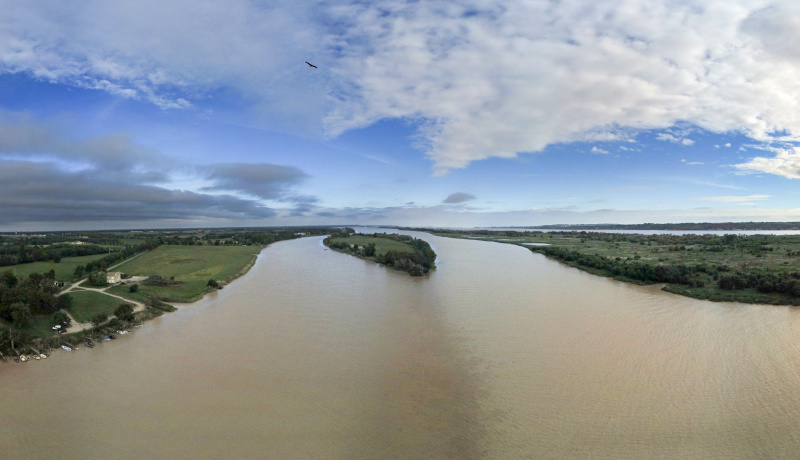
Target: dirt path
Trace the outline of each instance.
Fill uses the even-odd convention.
[[[110,286],[102,288],[92,288],[81,285],[87,280],[84,278],[72,284],[68,287],[57,294],[59,296],[75,290],[93,291],[102,293],[109,296],[122,300],[128,303],[134,304],[134,313],[145,310],[145,305],[140,302],[127,299],[117,295],[106,292]],[[70,317],[72,324],[66,331],[68,333],[80,332],[84,329],[89,329],[93,327],[92,322],[87,322],[81,323],[76,321],[74,317],[66,310],[61,310]],[[149,251],[144,251],[108,268],[107,272],[123,264],[140,256]],[[109,321],[115,317],[110,315]]]
[[[89,291],[93,291],[101,293],[105,295],[119,299],[127,303],[130,303],[134,305],[134,313],[144,310],[146,307],[143,303],[125,298],[105,291],[111,286],[103,288],[92,288],[82,287],[78,290]],[[70,313],[65,311],[70,317],[72,321],[72,325],[65,331],[69,333],[79,332],[85,329],[91,329],[94,325],[90,322],[78,323]],[[116,317],[109,314],[109,321]]]

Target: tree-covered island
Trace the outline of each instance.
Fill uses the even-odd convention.
[[[436,230],[431,232],[440,236],[475,239],[519,245],[573,267],[598,275],[636,284],[665,284],[663,290],[704,300],[800,306],[800,235],[740,235],[732,234],[678,235],[662,234],[654,235],[576,231],[487,231]]]
[[[334,250],[359,257],[368,260],[408,273],[412,276],[421,276],[426,274],[435,267],[436,255],[428,243],[423,240],[406,235],[380,233],[366,234],[355,234],[352,229],[346,228],[334,232],[324,240],[324,244]]]

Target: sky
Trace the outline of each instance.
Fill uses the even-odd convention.
[[[0,231],[17,231],[349,224],[458,227],[521,226],[566,223],[800,221],[800,3],[788,1],[732,0],[620,0],[615,2],[511,0],[373,0],[305,1],[208,0],[24,1],[0,0]]]

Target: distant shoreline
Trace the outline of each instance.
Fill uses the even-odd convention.
[[[596,275],[638,285],[663,284],[664,291],[698,299],[719,302],[738,302],[751,304],[800,306],[800,234],[784,235],[688,234],[684,235],[562,231],[446,231],[439,230],[430,232],[440,236],[517,245],[566,265]]]

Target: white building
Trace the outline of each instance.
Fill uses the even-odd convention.
[[[111,272],[107,273],[107,282],[110,284],[114,284],[120,282],[122,273],[120,272]]]

